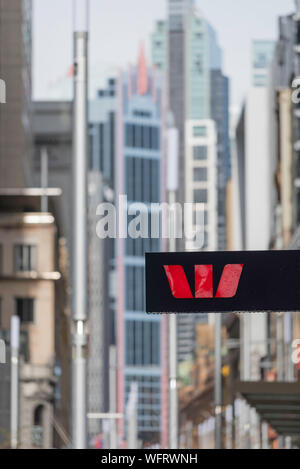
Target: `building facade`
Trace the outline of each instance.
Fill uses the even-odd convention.
[[[145,314],[145,286],[144,281],[145,275],[144,256],[145,252],[160,250],[160,239],[142,238],[138,236],[135,240],[129,237],[125,239],[118,238],[116,249],[116,285],[117,291],[116,314],[116,331],[118,362],[118,374],[117,397],[118,411],[124,413],[132,382],[137,382],[138,388],[137,420],[138,424],[138,438],[145,442],[158,442],[160,437],[161,421],[161,383],[162,375],[161,352],[161,316],[149,316]],[[153,69],[147,69],[143,48],[140,53],[138,65],[127,72],[122,72],[118,79],[117,114],[117,142],[116,155],[115,192],[118,209],[122,210],[117,202],[122,194],[127,194],[128,203],[145,204],[148,208],[151,203],[160,203],[162,193],[163,103],[162,89],[160,79]],[[120,428],[121,437],[126,435],[126,421],[125,428]]]
[[[163,114],[163,101],[162,80],[154,70],[147,68],[143,47],[140,52],[138,65],[121,74],[117,79],[109,79],[105,88],[98,91],[96,99],[91,101],[89,115],[90,153],[90,164],[102,172],[103,202],[114,202],[119,218],[121,209],[119,204],[120,196],[126,195],[128,204],[142,204],[149,208],[151,203],[160,203],[162,195]],[[160,250],[160,239],[140,238],[133,239],[128,235],[126,239],[119,237],[115,240],[105,239],[100,242],[106,244],[106,275],[109,279],[106,310],[110,319],[107,323],[106,343],[108,348],[110,344],[117,344],[117,411],[124,415],[124,420],[119,421],[119,439],[128,440],[128,424],[126,411],[132,383],[138,382],[137,422],[138,437],[143,443],[160,441],[161,423],[161,390],[162,376],[161,351],[161,317],[145,315],[144,252]],[[127,220],[129,224],[133,217],[129,216]]]
[[[5,82],[6,102],[1,104],[0,109],[0,187],[23,187],[32,184],[33,160],[32,147],[31,96],[32,87],[31,82],[31,28],[32,6],[31,0],[12,0],[8,2],[1,1],[0,7],[0,79]]]
[[[89,104],[89,201],[89,237],[90,241],[89,252],[90,274],[89,278],[90,292],[89,300],[90,328],[89,355],[89,391],[88,404],[89,412],[106,412],[110,411],[109,388],[109,346],[115,344],[115,304],[116,296],[111,287],[115,283],[110,279],[114,277],[113,261],[114,257],[114,238],[98,239],[96,232],[98,218],[97,207],[99,203],[114,202],[114,182],[116,118],[116,81],[113,77],[107,81],[107,87],[99,90],[95,99],[91,100]],[[103,429],[100,420],[90,420],[89,425],[89,444],[94,447],[94,440]]]
[[[228,79],[222,74],[222,54],[215,31],[204,17],[196,11],[195,2],[191,0],[168,0],[168,19],[164,21],[157,21],[151,39],[153,64],[161,71],[165,73],[168,91],[168,106],[173,117],[173,124],[179,131],[179,188],[177,192],[177,201],[181,203],[187,201],[196,203],[200,192],[193,190],[194,186],[200,187],[205,181],[199,179],[205,177],[210,188],[210,199],[215,201],[206,207],[206,224],[210,225],[209,229],[205,228],[206,234],[203,249],[226,249],[227,244],[226,233],[226,188],[230,175],[229,114],[229,90]],[[215,167],[208,171],[194,170],[191,164],[193,160],[194,145],[190,130],[200,122],[204,120],[209,129],[214,126],[216,135],[212,140],[215,146],[213,151],[210,146],[199,151],[215,154],[214,163]],[[195,325],[200,316],[191,315],[178,315],[179,361],[190,360],[193,354],[195,341]],[[188,249],[186,244],[178,242],[178,249]],[[181,343],[189,343],[182,350]],[[198,161],[195,166],[204,165]]]
[[[20,342],[20,404],[18,438],[18,448],[52,448],[54,444],[54,437],[56,422],[55,407],[62,405],[60,374],[60,358],[55,352],[56,331],[62,324],[64,312],[63,298],[58,302],[57,283],[61,281],[61,275],[57,270],[58,261],[57,232],[53,214],[39,211],[40,195],[36,197],[36,191],[30,192],[30,189],[23,189],[21,193],[2,190],[0,201],[0,228],[1,262],[0,287],[1,309],[1,330],[10,331],[10,319],[13,314],[19,316],[21,325]],[[7,438],[9,442],[9,432]]]

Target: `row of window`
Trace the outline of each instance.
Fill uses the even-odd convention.
[[[125,181],[126,179],[125,187],[127,195],[129,201],[148,202],[152,202],[154,203],[159,202],[160,196],[160,164],[158,160],[146,158],[127,156],[126,159],[126,174]]]
[[[129,256],[143,256],[147,252],[158,252],[160,249],[160,240],[156,238],[141,238],[133,239],[128,237],[126,240],[126,255]]]
[[[131,366],[144,366],[159,365],[160,361],[160,325],[158,322],[146,321],[127,320],[126,323],[125,335],[126,365]]]
[[[125,400],[127,403],[129,396],[132,382],[136,382],[138,387],[138,397],[137,414],[139,436],[143,437],[144,432],[158,432],[160,428],[160,376],[137,376],[125,376]]]
[[[36,246],[30,245],[16,244],[14,247],[14,271],[18,272],[22,272],[35,271],[36,269]],[[2,247],[0,244],[0,271],[2,271],[3,254],[2,253]]]
[[[127,147],[146,149],[159,150],[160,146],[160,141],[159,128],[154,126],[150,126],[133,124],[125,124],[125,142]]]

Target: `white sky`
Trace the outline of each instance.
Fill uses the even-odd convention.
[[[166,18],[166,0],[90,0],[90,77],[91,75],[90,91],[93,96],[96,88],[103,86],[105,79],[121,67],[136,61],[139,43],[144,40],[150,58],[149,39],[155,20]],[[277,17],[294,11],[294,0],[197,0],[197,5],[216,30],[223,53],[224,72],[231,78],[231,104],[234,108],[239,106],[250,82],[250,45],[252,39],[276,39],[278,27]],[[72,0],[33,0],[34,11],[33,24],[33,99],[69,99],[72,92],[71,79],[66,77],[68,70],[72,63]]]

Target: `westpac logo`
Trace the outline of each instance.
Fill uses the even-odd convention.
[[[177,299],[199,298],[214,298],[213,291],[213,265],[195,265],[194,270],[195,296],[193,296],[192,292],[183,268],[181,265],[164,265],[164,268],[173,297]],[[216,291],[215,298],[232,298],[236,295],[241,276],[243,270],[244,264],[229,264],[225,265]]]

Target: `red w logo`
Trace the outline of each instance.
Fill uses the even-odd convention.
[[[224,267],[215,297],[218,298],[233,298],[236,294],[244,264],[228,264]],[[182,266],[178,265],[165,266],[164,267],[168,280],[173,296],[177,299],[193,298],[191,290],[183,268]],[[213,298],[213,265],[195,265],[195,298]]]

